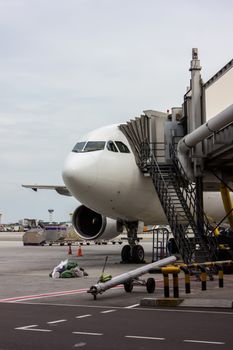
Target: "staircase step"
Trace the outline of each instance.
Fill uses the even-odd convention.
[[[210,256],[210,247],[200,234],[197,227],[194,216],[195,210],[194,195],[188,191],[195,191],[194,187],[185,176],[183,170],[179,173],[180,166],[178,163],[179,161],[174,157],[173,161],[175,165],[171,164],[157,163],[154,157],[149,157],[147,164],[143,162],[145,173],[144,171],[144,176],[151,176],[153,183],[158,195],[177,244],[179,250],[185,262],[191,262],[194,253],[197,258],[200,259],[208,260]],[[189,224],[189,232],[195,237],[195,244],[193,238],[189,239],[186,228],[187,228],[187,221]],[[199,247],[198,254],[196,248],[197,244]]]

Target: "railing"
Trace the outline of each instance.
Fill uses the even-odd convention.
[[[180,217],[179,216],[176,209],[177,204],[174,200],[169,194],[169,184],[165,179],[164,175],[161,171],[160,167],[154,155],[157,144],[153,144],[152,150],[149,144],[143,144],[142,149],[141,156],[142,154],[141,165],[145,171],[145,165],[150,173],[152,177],[153,182],[161,203],[165,212],[170,226],[174,236],[177,243],[178,248],[185,262],[189,262],[192,261],[192,257],[194,252],[194,248],[191,243],[186,232],[185,227],[181,224],[179,222]],[[167,174],[172,178],[172,172]]]
[[[188,179],[183,168],[176,156],[175,148],[171,149],[171,156],[172,162],[169,164],[165,163],[165,148],[163,143],[153,143],[151,144],[144,142],[141,148],[141,155],[139,167],[145,172],[146,171],[150,173],[159,198],[164,210],[181,254],[185,262],[191,262],[194,253],[196,248],[196,244],[199,244],[199,250],[205,260],[211,260],[215,258],[217,243],[214,237],[210,233],[209,229],[210,225],[206,216],[202,211],[200,206],[196,199],[196,185]],[[195,244],[192,244],[187,234],[187,226],[190,225],[195,237]],[[163,159],[163,163],[158,163],[157,159]],[[200,218],[197,212],[201,213]]]
[[[214,235],[209,221],[199,202],[197,201],[196,192],[196,184],[190,181],[185,172],[179,160],[176,155],[176,150],[174,146],[171,150],[172,160],[176,174],[179,175],[178,178],[179,188],[186,203],[189,204],[189,209],[194,221],[194,224],[192,228],[195,233],[196,237],[206,241],[204,244],[205,246],[207,244],[209,252],[209,258],[213,259],[217,258],[216,254],[217,248],[217,241]],[[199,233],[199,230],[203,231]]]

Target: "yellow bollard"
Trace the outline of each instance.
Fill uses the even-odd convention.
[[[187,294],[191,293],[190,282],[190,274],[189,270],[187,266],[181,266],[180,269],[184,272],[185,276],[185,290],[186,294]]]
[[[167,298],[165,297],[169,298],[170,295],[169,290],[169,278],[168,273],[163,273],[164,281],[164,297]]]
[[[207,275],[206,270],[204,266],[199,266],[200,270],[201,270],[201,274],[200,279],[201,277],[201,283],[202,291],[206,290],[207,288]]]
[[[178,278],[178,274],[179,273],[175,272],[173,274],[173,292],[174,298],[179,298],[179,289]]]
[[[161,268],[162,274],[163,272],[164,282],[164,297],[169,297],[170,294],[169,289],[169,273],[173,275],[173,290],[174,298],[178,298],[179,296],[178,276],[178,274],[180,271],[179,267],[173,266],[169,266]]]
[[[217,265],[218,270],[219,284],[219,288],[223,288],[224,286],[224,282],[223,277],[224,275],[223,270],[223,266],[221,265]]]

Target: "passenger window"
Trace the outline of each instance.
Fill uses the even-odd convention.
[[[103,150],[105,146],[106,141],[88,141],[84,149],[84,152],[90,152],[94,151]]]
[[[86,143],[86,141],[84,142],[78,142],[75,146],[72,151],[73,152],[79,153],[82,152],[83,149]]]
[[[123,142],[119,141],[115,141],[116,144],[118,148],[121,153],[130,153],[129,149],[128,148]]]
[[[114,152],[118,152],[118,151],[113,141],[109,141],[107,144],[107,149],[110,151]]]

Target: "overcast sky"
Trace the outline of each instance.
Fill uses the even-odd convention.
[[[61,171],[65,158],[80,136],[93,129],[109,124],[123,122],[141,114],[143,110],[150,109],[165,111],[174,106],[180,106],[190,78],[189,68],[192,47],[198,47],[204,82],[232,59],[233,14],[233,2],[229,0],[198,0],[194,1],[180,0],[5,0],[0,0],[0,177],[0,211],[3,215],[2,222],[12,222],[26,217],[48,220],[48,208],[54,208],[54,219],[60,221],[69,220],[69,213],[74,211],[78,203],[72,198],[64,197],[52,191],[40,191],[36,193],[21,187],[21,183],[36,184],[62,184]]]

